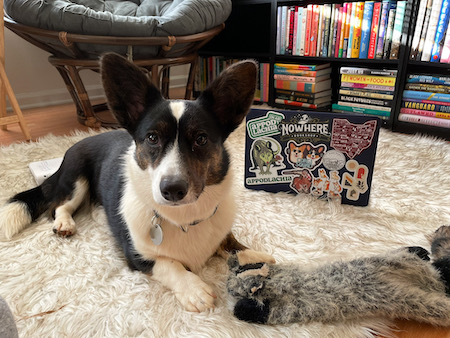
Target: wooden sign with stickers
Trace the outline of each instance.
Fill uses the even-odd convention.
[[[379,131],[381,122],[378,117],[362,115],[338,113],[327,113],[307,111],[290,111],[271,109],[252,109],[246,117],[246,149],[245,188],[275,192],[308,193],[320,199],[339,199],[341,203],[362,206],[368,205]]]

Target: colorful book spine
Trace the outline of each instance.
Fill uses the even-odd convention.
[[[356,13],[358,5],[358,2],[353,2],[355,3],[351,3],[350,25],[349,31],[349,35],[348,39],[346,56],[347,58],[351,58],[352,54],[353,41],[353,37],[356,19]]]
[[[369,75],[376,75],[381,76],[396,77],[397,75],[397,70],[379,69],[366,68],[356,67],[341,67],[340,69],[340,73],[343,74],[348,74]]]
[[[277,7],[277,27],[276,46],[276,54],[281,54],[281,40],[282,26],[281,21],[282,23],[282,6],[278,6],[280,7]]]
[[[285,74],[274,74],[274,79],[278,80],[295,81],[309,83],[314,83],[326,80],[330,78],[330,74],[317,77],[313,76],[312,77],[306,76],[287,75]]]
[[[450,119],[450,113],[445,113],[432,111],[415,109],[405,108],[401,108],[400,111],[400,113],[425,116],[433,117],[437,118]]]
[[[441,54],[442,45],[444,44],[445,35],[449,19],[450,7],[450,0],[443,0],[442,3],[439,19],[434,40],[433,48],[432,48],[430,60],[432,62],[439,62]]]
[[[377,44],[375,56],[376,59],[382,59],[383,55],[384,43],[384,39],[386,32],[387,24],[389,16],[390,0],[386,0],[382,2],[382,6],[381,15],[378,34]]]
[[[348,74],[342,74],[341,77],[341,81],[344,82],[350,82],[355,83],[368,84],[384,86],[395,86],[396,78],[397,77],[379,76],[370,75]]]
[[[444,119],[425,116],[420,116],[411,114],[399,113],[398,119],[399,121],[415,123],[427,125],[434,126],[449,128],[450,128],[450,120]]]
[[[421,60],[424,45],[430,19],[432,8],[433,0],[428,0],[425,15],[424,22],[420,39],[419,44],[416,60]]]
[[[304,56],[310,56],[310,49],[311,29],[313,9],[313,5],[312,4],[308,4],[307,7],[307,17],[306,22],[305,39]]]
[[[337,57],[335,53],[335,58],[336,57],[343,58],[343,49],[346,26],[347,14],[348,3],[344,3],[342,7],[341,6],[340,23],[339,21],[340,27],[340,32],[339,43],[336,48],[337,50]]]
[[[339,95],[338,100],[340,101],[351,102],[355,103],[372,105],[379,106],[392,106],[392,100],[388,101],[389,100],[382,100],[367,98],[354,96],[344,95]]]
[[[407,83],[422,83],[426,84],[443,85],[450,85],[450,77],[436,75],[438,76],[431,75],[413,74],[409,74],[407,79]]]
[[[393,100],[393,94],[389,94],[389,92],[376,91],[372,90],[368,90],[351,88],[346,89],[342,87],[339,91],[340,96],[341,95],[346,95],[363,97],[379,99],[386,100]]]
[[[331,97],[332,91],[331,89],[326,90],[315,93],[303,92],[299,91],[295,91],[287,89],[281,89],[275,88],[275,96],[281,96],[292,97],[288,99],[295,101],[294,100],[294,97],[296,101],[299,98],[303,98],[311,100],[316,100],[314,99],[320,98],[324,96],[328,96]]]
[[[331,15],[330,26],[329,39],[327,51],[327,57],[333,57],[334,55],[335,47],[337,36],[336,37],[337,31],[337,20],[339,12],[340,4],[331,4]]]
[[[330,38],[331,17],[331,12],[332,8],[331,4],[325,4],[323,13],[324,17],[324,26],[323,39],[321,52],[320,56],[324,57],[328,57],[329,44]]]
[[[349,2],[351,3],[347,3],[347,12],[345,24],[344,37],[343,48],[342,57],[345,58],[347,57],[348,51],[349,37],[352,19],[352,13],[353,7],[357,4]]]
[[[444,42],[442,49],[441,57],[440,60],[441,63],[450,63],[450,24],[448,24]]]
[[[296,91],[310,92],[313,93],[330,88],[331,88],[331,80],[327,80],[317,83],[310,83],[291,81],[278,80],[274,80],[275,84],[274,87],[280,89],[286,89]]]
[[[404,90],[403,93],[403,99],[407,99],[428,100],[450,102],[450,94],[434,93],[430,92],[420,91]]]
[[[324,28],[324,5],[318,5],[319,16],[318,23],[317,33],[316,50],[315,56],[320,58],[322,48]]]
[[[377,42],[379,26],[380,22],[381,13],[381,9],[382,3],[380,2],[375,2],[373,8],[373,12],[372,23],[371,23],[369,40],[368,53],[367,58],[371,59],[375,59],[375,54]]]
[[[300,56],[304,56],[305,54],[305,42],[307,23],[307,9],[305,6],[302,11],[302,23],[301,21],[302,29],[302,34],[300,38]]]
[[[302,22],[303,8],[298,6],[297,8],[296,25],[296,32],[295,55],[300,56],[301,37],[304,33],[302,30]]]
[[[316,109],[322,106],[326,106],[326,104],[320,105],[313,104],[295,101],[280,99],[278,98],[274,100],[276,104],[289,105],[299,107],[312,109]]]
[[[443,0],[433,0],[432,8],[426,35],[422,53],[421,61],[429,62],[431,58],[431,52],[433,47],[435,34],[436,34],[437,25],[439,20],[441,7]]]
[[[335,110],[351,112],[357,113],[361,113],[365,114],[374,115],[382,117],[388,117],[390,116],[390,112],[377,109],[364,108],[358,107],[349,106],[338,104],[332,104],[332,110],[335,111]]]
[[[410,59],[414,61],[417,57],[418,53],[418,49],[424,21],[427,4],[428,0],[420,0],[420,2],[415,26],[414,33],[411,45],[411,52]]]
[[[392,2],[390,5],[389,13],[384,42],[383,49],[383,59],[387,59],[389,58],[392,39],[393,29],[394,28],[395,16],[397,8],[397,3]]]
[[[392,35],[392,39],[390,52],[389,59],[398,59],[398,55],[401,41],[403,25],[407,1],[398,1],[397,6],[393,29]]]
[[[368,84],[363,83],[345,82],[341,82],[341,87],[348,88],[370,89],[373,90],[388,91],[393,92],[395,87],[393,86],[387,86]]]
[[[401,105],[403,108],[414,109],[426,110],[440,112],[450,113],[450,105],[440,104],[438,103],[442,103],[444,102],[423,100],[403,99]]]
[[[281,15],[282,15],[281,23],[280,42],[280,50],[279,54],[282,55],[284,55],[286,48],[286,38],[285,40],[286,32],[287,20],[288,10],[288,6],[282,6],[282,11]]]
[[[423,91],[439,93],[450,94],[450,86],[440,85],[435,85],[423,83],[406,83],[405,88],[405,89],[410,90]]]
[[[360,53],[361,40],[362,36],[362,26],[364,15],[365,2],[357,2],[356,7],[353,36],[352,45],[351,57],[354,58],[358,58]]]
[[[293,36],[292,51],[292,55],[297,55],[296,52],[297,44],[298,28],[297,30],[298,16],[298,6],[295,6],[294,12],[293,25]]]
[[[381,106],[377,106],[366,104],[357,103],[341,101],[338,101],[337,104],[341,105],[339,106],[356,107],[354,108],[369,109],[378,110],[386,112],[391,112],[391,108],[389,107]]]
[[[331,67],[331,63],[327,63],[318,65],[294,64],[282,63],[275,63],[274,65],[274,69],[276,73],[283,74],[290,74],[292,71],[292,75],[298,75],[294,72],[296,71],[316,71],[324,69]]]
[[[317,43],[318,31],[320,12],[319,5],[313,5],[313,9],[311,21],[312,21],[311,25],[310,44],[309,55],[313,57],[316,56]]]
[[[361,37],[359,54],[359,58],[368,58],[368,53],[370,41],[371,29],[373,16],[374,6],[374,1],[365,1],[364,6],[363,17],[361,29]]]

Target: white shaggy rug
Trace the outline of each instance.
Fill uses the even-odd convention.
[[[370,337],[376,332],[387,332],[389,322],[382,318],[328,325],[317,323],[306,325],[268,326],[248,324],[235,319],[227,306],[227,295],[225,287],[227,268],[225,260],[217,257],[212,257],[201,273],[201,277],[213,286],[218,297],[214,311],[197,314],[184,311],[171,292],[139,272],[131,272],[109,233],[102,211],[99,207],[91,212],[87,209],[77,214],[78,232],[71,238],[60,238],[53,235],[50,221],[43,218],[10,241],[0,241],[0,294],[10,305],[21,337],[365,337]],[[294,261],[303,266],[314,266],[338,259],[349,259],[359,256],[376,254],[407,245],[429,246],[424,236],[443,224],[450,224],[450,143],[429,137],[411,136],[381,130],[369,207],[343,206],[335,203],[320,201],[305,195],[272,194],[247,190],[243,187],[244,153],[244,129],[242,125],[230,139],[232,160],[236,173],[235,190],[239,211],[234,229],[235,236],[249,247],[271,253],[279,262]],[[11,145],[0,149],[0,204],[15,193],[35,186],[27,163],[62,156],[68,147],[89,134],[80,133],[69,137],[48,136],[36,143]]]

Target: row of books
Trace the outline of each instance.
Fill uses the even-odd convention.
[[[376,115],[383,119],[388,119],[392,111],[397,70],[363,68],[355,67],[340,67],[341,81],[339,92],[338,102],[332,105],[332,112],[349,112],[363,114]]]
[[[410,59],[415,60],[429,62],[433,62],[450,63],[450,27],[449,23],[450,13],[450,0],[420,0],[411,46],[411,52]]]
[[[446,76],[436,75],[410,74],[408,76],[406,85],[403,93],[402,104],[399,115],[398,120],[402,121],[422,124],[450,128],[450,77]]]
[[[282,6],[278,7],[276,48],[277,54],[284,55],[323,57],[385,59],[398,59],[399,48],[402,41],[402,33],[407,1],[382,0],[384,1],[347,2],[340,4],[325,4],[321,5],[311,4],[304,7],[298,6]]]
[[[331,105],[332,90],[331,89],[331,67],[330,63],[319,65],[287,64],[283,63],[274,63],[274,77],[275,103],[284,105],[293,106],[302,109],[309,110],[327,107]]]
[[[240,61],[240,59],[235,59],[218,56],[211,57],[199,57],[198,66],[196,76],[194,83],[194,91],[199,93],[206,89],[207,85],[211,83],[223,70],[234,63]],[[255,101],[264,102],[269,102],[269,87],[270,67],[270,63],[259,63],[259,75],[257,79],[257,84],[255,94]]]

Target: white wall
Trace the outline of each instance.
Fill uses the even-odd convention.
[[[59,73],[48,61],[48,57],[50,54],[38,48],[24,40],[5,28],[5,53],[6,71],[10,82],[21,109],[36,107],[49,106],[64,103],[73,102]],[[104,96],[102,89],[99,74],[86,70],[81,72],[81,75],[91,100]],[[187,66],[174,67],[171,73],[171,87],[180,87],[185,86],[187,78],[188,68]]]

